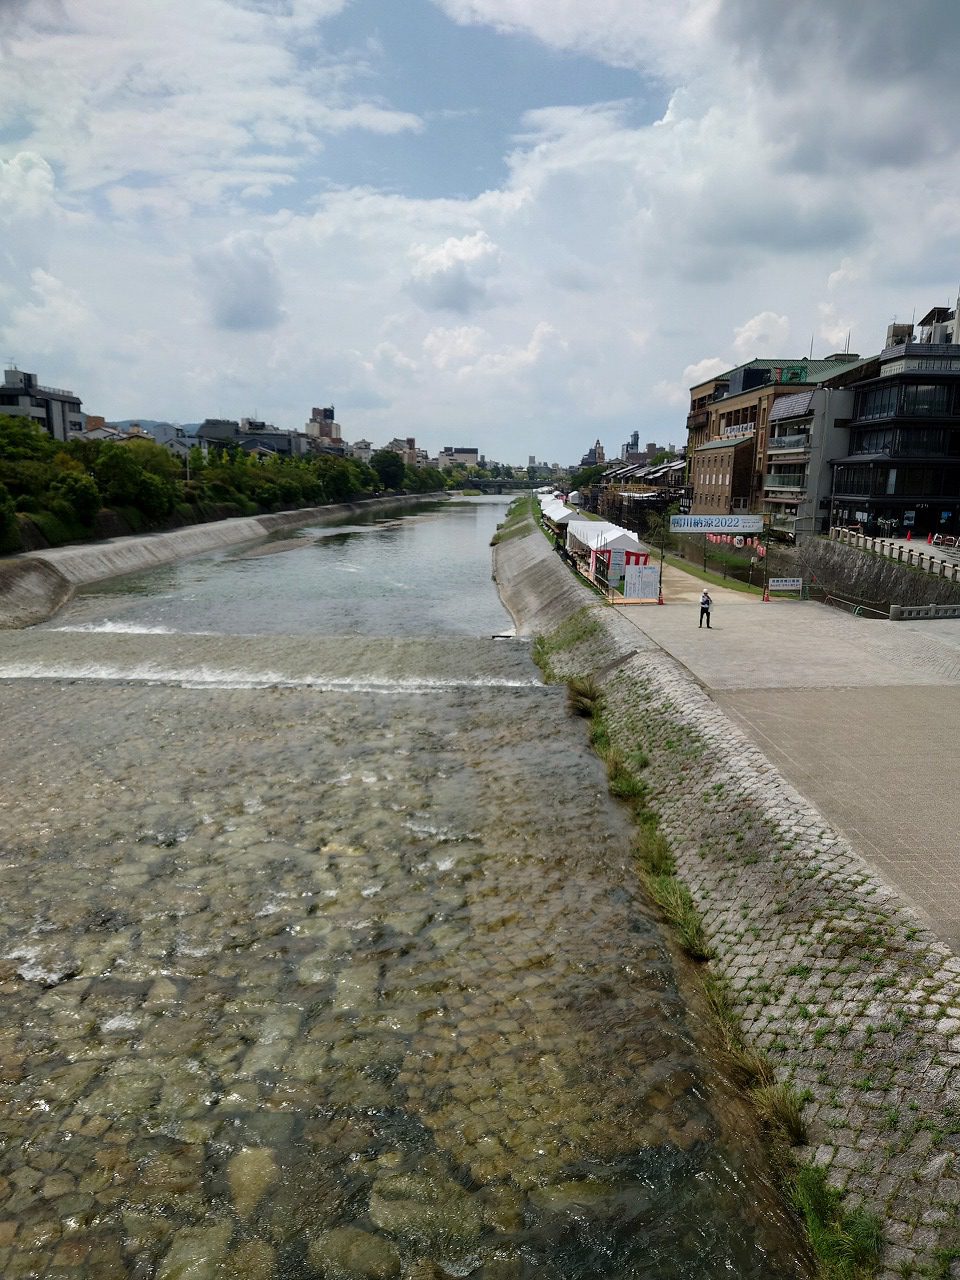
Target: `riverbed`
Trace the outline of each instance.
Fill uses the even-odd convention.
[[[5,1276],[298,1279],[367,1276],[581,1277],[793,1277],[808,1274],[793,1222],[781,1209],[759,1135],[721,1070],[690,977],[638,890],[626,816],[608,796],[604,773],[557,687],[543,687],[523,641],[492,638],[510,627],[490,581],[489,539],[506,503],[479,499],[333,530],[314,529],[97,586],[42,628],[0,636],[0,834],[5,908],[0,926],[0,986],[8,1012],[0,1034],[0,1272]]]

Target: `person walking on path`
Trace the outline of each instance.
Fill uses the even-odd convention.
[[[700,620],[699,624],[701,629],[706,618],[707,629],[711,629],[710,617],[711,613],[712,601],[710,595],[705,587],[701,593],[700,602]]]

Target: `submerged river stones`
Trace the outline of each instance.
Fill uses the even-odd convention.
[[[710,1069],[692,1033],[668,947],[643,902],[629,857],[629,826],[606,796],[604,773],[565,714],[559,692],[541,687],[355,692],[310,689],[210,689],[43,681],[3,687],[12,733],[0,740],[0,772],[11,781],[0,802],[6,909],[0,927],[0,987],[9,1011],[0,1041],[0,1274],[165,1280],[347,1280],[473,1276],[478,1280],[611,1278],[788,1280],[800,1267],[754,1150],[730,1151]],[[424,660],[417,645],[366,642],[366,660],[394,675]],[[479,644],[474,668],[530,671],[522,646]],[[461,642],[430,654],[438,678],[472,669]],[[178,652],[193,663],[190,638],[176,636]],[[28,758],[16,746],[28,730],[36,749]]]

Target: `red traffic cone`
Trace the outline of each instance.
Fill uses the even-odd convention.
[[[927,542],[928,545],[932,545],[933,539],[932,531],[931,533],[928,533]]]
[[[657,604],[662,606],[665,603],[663,598],[662,585],[659,591]]]
[[[912,530],[908,529],[906,535],[906,539],[908,542],[912,540]]]
[[[768,587],[765,584],[762,600],[762,602],[770,602],[770,599]]]

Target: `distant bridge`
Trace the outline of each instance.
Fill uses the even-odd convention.
[[[541,481],[502,479],[477,479],[471,478],[463,482],[461,488],[480,490],[486,494],[500,494],[533,489],[541,486]]]

